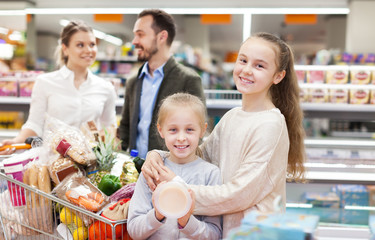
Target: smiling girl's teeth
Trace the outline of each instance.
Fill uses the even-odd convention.
[[[242,81],[248,83],[255,83],[253,81],[247,80],[243,78],[241,78]]]
[[[176,148],[181,149],[187,148],[187,146],[176,146]]]

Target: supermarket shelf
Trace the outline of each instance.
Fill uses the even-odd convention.
[[[301,106],[305,113],[305,117],[328,118],[339,120],[343,119],[352,120],[374,120],[375,105],[368,105],[341,104],[329,103],[301,103]],[[208,110],[208,114],[211,116],[221,116],[230,109],[241,106],[241,99],[207,99],[206,103]],[[0,109],[3,111],[28,111],[29,108],[30,98],[24,97],[20,98],[14,97],[0,97]],[[116,109],[118,113],[120,113],[123,105],[124,100],[119,98],[116,102]]]
[[[352,227],[339,225],[335,226],[331,226],[319,225],[314,235],[314,239],[319,240],[366,240],[370,239],[371,233],[370,235],[370,231],[368,227]]]
[[[332,137],[350,138],[354,138],[352,137],[359,138],[371,138],[375,139],[375,132],[360,132],[352,131],[348,132],[340,131],[331,131],[331,133],[330,133]]]
[[[324,138],[309,138],[305,139],[304,144],[308,147],[313,147],[326,148],[328,147],[333,148],[331,147],[340,148],[344,148],[348,149],[353,148],[357,149],[360,148],[364,148],[375,149],[375,141],[371,140],[348,139],[346,139]]]

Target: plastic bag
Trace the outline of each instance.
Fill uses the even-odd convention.
[[[59,153],[61,156],[66,157],[68,156],[74,161],[85,166],[96,161],[96,157],[88,142],[88,141],[84,135],[78,128],[70,126],[59,120],[48,115],[46,115],[45,127],[44,132],[43,138],[46,146],[52,153]]]
[[[74,173],[68,176],[59,184],[54,188],[53,193],[59,198],[65,200],[83,208],[89,211],[96,212],[100,211],[109,201],[109,198],[96,187],[84,176],[80,172]]]

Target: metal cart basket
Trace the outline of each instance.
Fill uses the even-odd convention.
[[[0,240],[27,239],[52,239],[75,240],[104,240],[113,239],[126,240],[130,239],[126,231],[126,220],[120,221],[112,221],[106,218],[76,206],[66,201],[49,194],[43,192],[19,181],[16,180],[0,171]],[[70,232],[68,228],[72,229]]]

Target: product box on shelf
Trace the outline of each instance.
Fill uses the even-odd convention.
[[[324,103],[328,102],[328,89],[322,88],[313,88],[309,89],[309,102],[316,103]]]
[[[23,78],[19,79],[19,96],[22,97],[30,97],[32,92],[33,87],[35,82],[35,79],[33,78],[26,78],[22,79]]]
[[[347,70],[327,70],[326,73],[326,83],[329,84],[344,84],[348,83],[348,79],[349,71]]]
[[[350,104],[368,104],[370,101],[370,90],[368,89],[351,89],[350,92]]]
[[[375,185],[368,185],[367,187],[369,194],[369,205],[371,206],[375,206]]]
[[[307,88],[301,87],[300,90],[299,96],[300,98],[300,102],[309,102],[309,89]]]
[[[363,225],[367,225],[368,223],[369,215],[369,211],[367,210],[347,209],[341,209],[340,222],[342,224],[348,224]]]
[[[303,83],[305,82],[306,72],[307,71],[301,70],[295,70],[298,82]]]
[[[229,239],[240,240],[265,240],[278,239],[301,240],[308,240],[313,239],[314,233],[319,221],[319,217],[314,215],[310,215],[294,213],[261,213],[257,211],[252,211],[245,216],[240,227],[232,230],[228,235]]]
[[[349,90],[347,89],[329,89],[329,102],[332,103],[348,103],[349,101]]]
[[[18,85],[17,78],[13,77],[2,77],[4,78],[0,78],[0,96],[8,96],[17,97],[18,95]]]
[[[325,83],[325,71],[323,70],[308,70],[306,74],[306,82],[309,83]]]
[[[370,215],[369,218],[369,223],[368,223],[371,235],[370,240],[375,240],[375,215]]]
[[[370,104],[375,104],[375,89],[374,89],[370,91]]]
[[[306,192],[303,194],[303,198],[306,203],[309,203],[313,205],[313,207],[317,207],[334,208],[339,208],[340,206],[340,200],[337,194],[333,192],[324,192],[320,193],[316,192]]]
[[[358,69],[354,68],[354,69],[352,68],[350,72],[350,82],[353,84],[368,84],[370,83],[371,75],[371,71],[369,70]]]
[[[346,206],[368,206],[369,204],[369,195],[367,187],[363,185],[339,184],[341,185],[336,185],[332,190],[339,196],[340,200],[340,207],[343,208]]]

